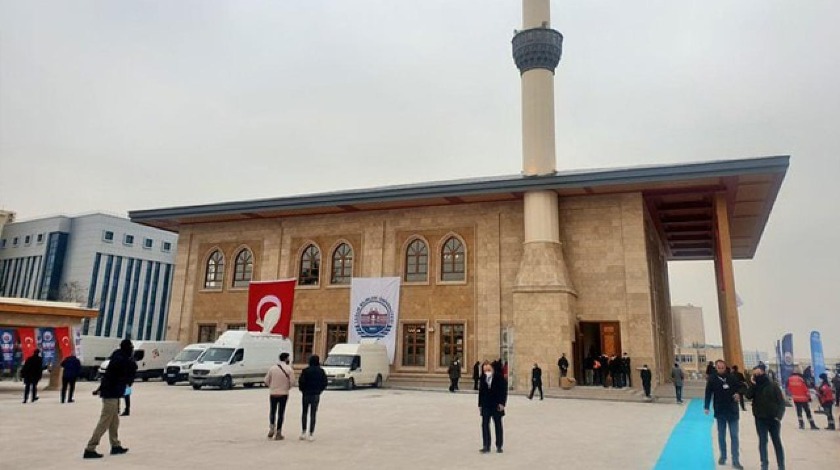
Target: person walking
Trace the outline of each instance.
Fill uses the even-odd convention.
[[[832,408],[835,399],[831,385],[828,381],[827,373],[822,373],[819,377],[821,382],[820,383],[817,390],[820,404],[827,417],[828,423],[826,430],[835,430],[835,421],[832,412]]]
[[[560,377],[562,378],[567,376],[569,367],[569,362],[564,353],[563,352],[561,356],[558,360],[558,365],[560,373]]]
[[[73,397],[74,395],[76,381],[81,373],[81,364],[79,360],[76,356],[72,354],[62,360],[60,365],[63,369],[62,376],[61,403],[65,403],[65,397],[68,403],[73,403],[74,401]]]
[[[449,391],[453,393],[459,389],[458,384],[461,374],[461,369],[459,361],[457,356],[448,367],[448,375],[450,379],[450,384]]]
[[[320,360],[318,355],[313,355],[309,357],[308,366],[301,373],[299,381],[299,389],[302,394],[302,413],[301,418],[302,432],[300,436],[300,440],[305,440],[314,441],[314,433],[316,422],[316,417],[320,401],[321,394],[326,388],[328,383],[326,374],[320,365]],[[307,415],[309,415],[308,430],[307,434]]]
[[[671,377],[675,388],[676,399],[677,403],[683,403],[682,396],[682,390],[684,383],[684,378],[685,378],[683,370],[680,368],[679,363],[675,363],[671,373]]]
[[[743,391],[735,378],[731,375],[726,373],[726,363],[722,359],[715,362],[716,373],[708,379],[705,391],[704,410],[705,414],[709,415],[710,402],[714,401],[714,416],[717,423],[718,439],[720,454],[718,465],[725,465],[727,458],[727,451],[726,434],[728,426],[731,444],[732,468],[743,470],[739,457],[739,410],[738,403],[740,395]]]
[[[765,367],[760,365],[753,369],[751,377],[752,386],[746,392],[747,398],[752,399],[752,410],[759,441],[759,450],[761,469],[767,470],[769,466],[769,461],[767,453],[768,433],[773,444],[778,469],[785,470],[785,460],[783,447],[780,435],[781,427],[781,421],[785,412],[785,400],[782,392],[778,385],[771,381],[765,373]]]
[[[107,368],[101,380],[99,395],[102,401],[102,406],[99,420],[85,449],[83,455],[84,459],[102,458],[103,454],[98,453],[96,449],[104,433],[108,431],[111,448],[110,455],[118,455],[128,452],[128,448],[123,447],[118,439],[119,421],[119,401],[124,395],[129,382],[133,380],[138,365],[132,360],[133,346],[131,340],[125,338],[120,344],[120,348],[111,355]]]
[[[32,403],[38,400],[37,391],[38,382],[41,380],[43,371],[43,362],[39,349],[35,349],[32,355],[26,359],[20,373],[25,385],[24,391],[23,404],[27,403],[29,395],[31,390]]]
[[[279,356],[279,362],[271,367],[265,376],[264,381],[269,390],[270,407],[269,420],[270,425],[268,435],[268,439],[283,440],[282,429],[289,392],[295,380],[295,373],[293,368],[289,364],[289,353],[283,351]]]
[[[627,352],[624,352],[622,358],[623,373],[622,374],[622,387],[632,387],[632,375],[631,360]]]
[[[529,400],[533,398],[534,393],[536,389],[539,389],[540,396],[540,400],[543,400],[542,377],[542,372],[540,367],[535,362],[532,370],[532,374],[531,378],[532,386],[529,396]]]
[[[832,382],[834,389],[835,403],[833,404],[837,407],[840,407],[840,369],[836,369]]]
[[[490,452],[491,437],[490,430],[490,420],[493,420],[494,426],[496,450],[498,454],[503,452],[503,426],[502,419],[504,415],[507,398],[508,386],[500,367],[494,367],[486,360],[482,365],[483,374],[480,382],[478,398],[478,406],[480,411],[482,436],[482,446],[480,453],[485,454]]]
[[[642,383],[646,398],[651,398],[651,390],[652,374],[647,364],[644,364],[640,372],[640,376],[642,381]]]
[[[473,371],[472,376],[474,383],[474,390],[477,391],[479,390],[479,382],[481,374],[481,363],[478,361],[476,361],[473,367]]]
[[[732,372],[731,372],[733,376],[739,384],[739,389],[746,390],[747,386],[746,379],[743,373],[739,371],[738,365],[733,365],[732,368]],[[745,395],[741,394],[739,403],[742,411],[746,411],[745,404],[744,396]]]
[[[799,425],[799,429],[804,429],[804,422],[802,416],[804,412],[810,424],[810,429],[815,430],[819,429],[815,423],[811,413],[810,406],[811,396],[806,382],[798,366],[788,379],[787,388],[793,400],[795,406]]]

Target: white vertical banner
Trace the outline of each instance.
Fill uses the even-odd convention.
[[[400,277],[389,277],[385,278],[352,278],[348,343],[358,343],[362,340],[371,340],[384,343],[387,347],[390,363],[394,363],[398,321],[400,282]]]
[[[74,347],[75,355],[80,361],[84,361],[84,355],[81,342],[81,325],[77,326],[73,326],[71,330],[72,332],[72,338]]]

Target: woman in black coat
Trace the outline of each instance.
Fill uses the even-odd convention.
[[[494,424],[496,441],[495,441],[497,453],[503,453],[503,428],[502,419],[505,413],[505,408],[507,397],[507,384],[499,364],[493,365],[486,360],[482,365],[482,374],[479,385],[478,404],[480,410],[483,445],[479,452],[484,453],[490,452],[490,444],[491,438],[489,425],[491,418]]]

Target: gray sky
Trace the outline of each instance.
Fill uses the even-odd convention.
[[[0,0],[0,207],[17,211],[19,219],[100,210],[122,214],[129,210],[464,177],[519,173],[521,167],[519,75],[511,60],[510,39],[522,20],[519,0],[192,1],[147,1],[53,2]],[[792,330],[796,356],[808,356],[808,332],[821,329],[827,355],[840,357],[840,263],[833,244],[840,227],[835,205],[840,201],[840,55],[835,50],[840,41],[840,1],[682,1],[552,1],[553,26],[565,34],[564,55],[556,76],[558,169],[578,169],[791,154],[791,166],[754,260],[735,263],[744,346],[771,352],[774,339]],[[672,302],[703,305],[711,343],[720,340],[711,263],[671,263]]]

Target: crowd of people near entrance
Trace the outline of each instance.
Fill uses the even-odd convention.
[[[583,360],[583,369],[584,375],[582,385],[621,388],[632,386],[632,375],[631,360],[628,353],[608,355],[604,353],[598,354],[594,352],[590,352]],[[568,369],[568,362],[565,367]]]

